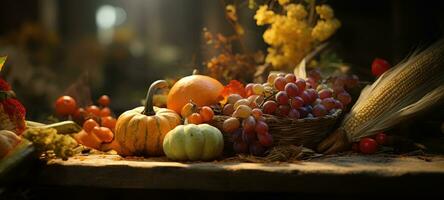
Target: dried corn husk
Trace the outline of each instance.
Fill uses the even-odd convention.
[[[436,105],[444,102],[444,39],[442,39],[420,53],[414,53],[408,58],[385,73],[374,83],[363,90],[358,100],[349,113],[344,119],[341,126],[319,144],[317,150],[324,153],[329,154],[344,150],[350,147],[350,142],[358,141],[360,138],[368,136],[387,129],[421,113]]]
[[[351,110],[350,114],[343,120],[342,127],[349,141],[358,141],[360,138],[368,136],[387,129],[436,105],[443,102],[444,98],[444,38],[425,50],[414,54],[382,75],[375,83],[365,88],[362,92],[358,100]]]

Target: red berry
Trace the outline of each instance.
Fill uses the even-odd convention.
[[[66,116],[71,115],[75,113],[77,109],[77,104],[74,98],[73,98],[69,96],[61,96],[63,97],[59,97],[56,101],[55,106],[56,113],[60,116]]]
[[[372,74],[377,77],[379,77],[381,75],[391,67],[391,65],[386,60],[378,58],[375,58],[373,61],[371,68]]]
[[[385,133],[381,132],[381,133],[376,134],[375,138],[376,142],[380,145],[386,145],[387,143],[387,135]]]
[[[296,109],[302,107],[304,105],[304,101],[301,97],[297,96],[298,97],[294,97],[290,99],[290,105],[291,107]]]
[[[246,132],[244,129],[242,132],[242,138],[243,142],[246,142],[244,143],[250,144],[256,141],[257,139],[257,134],[254,132]]]
[[[374,139],[370,138],[364,138],[360,140],[359,144],[359,148],[360,152],[361,152],[365,154],[372,154],[376,152],[378,147],[378,146],[377,142]]]
[[[307,79],[307,83],[311,85],[311,88],[316,88],[318,84],[317,83],[317,82],[314,78],[310,77],[308,78]]]
[[[317,104],[319,105],[315,105],[313,108],[313,115],[316,117],[321,117],[327,115],[327,112],[328,114],[326,107],[321,104]]]
[[[246,96],[248,97],[254,94],[253,92],[253,88],[254,84],[252,83],[250,83],[246,85],[245,88]]]
[[[295,83],[291,82],[289,83],[287,83],[285,87],[285,90],[288,96],[290,97],[294,97],[298,95],[299,94],[299,90],[297,85]]]
[[[338,100],[335,100],[335,108],[343,110],[341,109],[344,109],[344,107],[342,103]]]
[[[260,118],[260,116],[261,118],[263,114],[262,110],[261,110],[258,108],[254,108],[252,111],[252,115],[256,120]]]
[[[257,134],[263,134],[268,133],[269,128],[267,123],[263,121],[258,121],[256,124],[255,130]]]
[[[110,116],[112,112],[111,112],[110,108],[106,107],[105,107],[101,109],[100,112],[100,117],[103,117]]]
[[[276,102],[269,100],[265,102],[263,106],[263,112],[266,114],[274,114],[277,109],[278,106]]]
[[[337,95],[337,99],[344,105],[346,106],[351,103],[352,99],[350,95],[351,94],[349,94],[346,92],[342,92]]]
[[[242,126],[244,130],[244,132],[250,133],[254,133],[255,131],[256,125],[256,121],[254,117],[252,116],[250,116],[248,117],[242,121]]]
[[[284,117],[288,116],[290,110],[290,106],[288,105],[279,105],[278,109],[278,113],[279,115]]]
[[[91,115],[96,116],[100,116],[101,112],[100,108],[94,105],[90,105],[92,106],[88,106],[86,109],[86,112]]]
[[[287,83],[286,79],[283,77],[277,77],[274,82],[274,86],[277,90],[282,91],[285,89],[285,86]]]
[[[73,114],[73,118],[76,120],[83,120],[86,115],[86,112],[84,108],[78,108]]]
[[[310,104],[311,102],[311,97],[309,93],[310,92],[304,91],[299,95],[301,97],[304,102],[304,104]]]
[[[301,78],[297,78],[296,82],[295,83],[298,87],[300,93],[304,91],[306,87],[306,82],[305,80]]]
[[[203,122],[208,122],[212,120],[214,115],[214,113],[212,109],[208,106],[203,106],[200,111],[200,114],[202,118]]]
[[[289,83],[294,83],[296,80],[296,76],[293,74],[287,74],[286,73],[285,78],[288,84]]]
[[[336,107],[336,100],[332,98],[326,98],[322,100],[321,104],[329,111],[334,108]]]
[[[332,91],[331,89],[323,89],[317,94],[319,94],[319,98],[323,99],[327,98],[332,97],[333,92]]]
[[[310,104],[314,102],[319,97],[317,92],[315,91],[317,90],[311,89],[307,89],[306,91],[309,97],[309,101],[308,103]],[[305,103],[307,103],[306,101]]]
[[[103,106],[104,107],[108,107],[110,105],[110,101],[111,101],[109,97],[110,96],[104,95],[102,95],[98,100],[99,105]]]
[[[289,98],[286,92],[285,91],[281,91],[277,93],[276,96],[276,102],[281,105],[285,105],[288,104],[289,100]]]

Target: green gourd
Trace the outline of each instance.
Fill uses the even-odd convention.
[[[176,127],[172,130],[168,132],[164,139],[163,144],[163,149],[165,154],[169,159],[174,160],[183,161],[187,160],[191,161],[202,160],[211,160],[215,159],[221,155],[223,150],[224,145],[223,136],[221,132],[216,128],[207,124],[202,124],[198,125],[192,124],[186,125],[180,125]]]

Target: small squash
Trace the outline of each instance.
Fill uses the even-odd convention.
[[[192,124],[186,125],[180,125],[175,128],[168,133],[165,138],[163,143],[163,147],[165,154],[169,159],[174,160],[189,160],[193,161],[198,160],[211,160],[216,158],[221,155],[223,150],[224,144],[222,133],[216,128],[207,124],[202,124],[198,125]]]
[[[127,111],[120,115],[116,122],[115,133],[115,139],[119,146],[120,147],[114,149],[121,155],[126,156],[132,155],[149,156],[158,156],[163,155],[163,150],[162,146],[165,135],[171,130],[181,123],[181,117],[175,112],[169,109],[154,107],[152,105],[152,99],[156,90],[160,88],[164,88],[168,86],[167,82],[163,80],[158,80],[151,85],[147,93],[145,107],[140,107]]]
[[[208,76],[194,74],[193,75],[185,77],[176,82],[170,90],[167,99],[167,108],[176,111],[177,113],[181,113],[181,110],[184,105],[192,101],[199,107],[212,105],[217,103],[222,100],[221,93],[224,87],[220,82],[215,79]]]

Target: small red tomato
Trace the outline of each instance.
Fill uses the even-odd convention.
[[[107,117],[102,117],[101,120],[101,125],[104,127],[106,127],[112,130],[114,130],[116,123],[117,120],[114,118],[110,116],[105,116]]]
[[[92,106],[88,106],[86,109],[86,111],[89,115],[90,114],[94,116],[100,116],[101,110],[100,112],[100,108],[94,105],[90,105]]]
[[[212,120],[214,115],[214,114],[213,110],[209,107],[207,106],[203,106],[200,111],[200,114],[202,118],[203,122],[208,122]]]
[[[62,96],[57,99],[55,103],[55,110],[57,115],[62,116],[66,116],[74,114],[77,108],[77,105],[75,99],[69,96]]]
[[[77,120],[83,120],[86,114],[86,113],[85,109],[81,108],[78,108],[73,114],[73,118]]]
[[[110,96],[104,95],[102,95],[98,100],[99,105],[103,106],[104,107],[108,107],[110,105],[110,101],[111,101],[109,97]]]
[[[361,152],[365,154],[372,154],[376,152],[378,147],[378,145],[376,141],[374,139],[370,138],[362,138],[359,143],[359,148],[360,152]]]
[[[111,115],[111,111],[110,108],[106,107],[105,107],[101,109],[100,112],[100,117],[106,117]]]
[[[189,124],[201,124],[203,122],[202,117],[199,113],[194,113],[189,116],[187,118]]]
[[[375,77],[379,77],[381,75],[391,67],[391,65],[386,60],[378,58],[375,58],[373,61],[371,68],[372,72],[372,73]]]
[[[375,138],[376,142],[380,145],[386,145],[387,143],[387,135],[384,133],[382,132],[377,134],[376,133]]]
[[[91,132],[94,127],[99,127],[99,125],[96,121],[92,119],[89,119],[85,121],[83,125],[83,129],[88,133]]]

